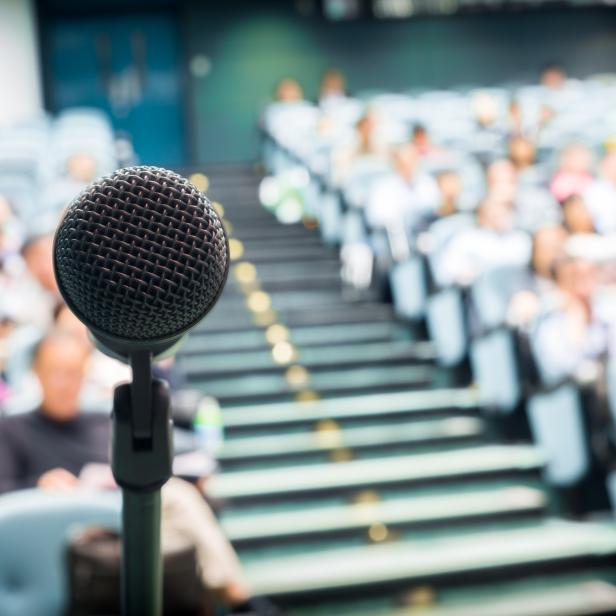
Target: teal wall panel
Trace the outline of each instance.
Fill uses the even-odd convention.
[[[184,4],[187,59],[202,55],[210,62],[210,72],[201,76],[190,75],[190,109],[194,132],[195,156],[200,162],[215,161],[254,160],[258,152],[257,119],[279,79],[289,75],[297,77],[309,98],[316,97],[320,73],[329,66],[340,68],[347,76],[350,90],[380,89],[403,90],[415,87],[438,87],[471,83],[488,84],[511,80],[534,80],[541,66],[549,61],[560,60],[573,75],[583,76],[593,72],[616,70],[616,11],[611,9],[479,14],[440,18],[422,18],[393,22],[359,21],[339,23],[326,22],[318,13],[303,17],[296,12],[294,2],[235,1],[222,4],[216,10],[212,4],[194,0]]]

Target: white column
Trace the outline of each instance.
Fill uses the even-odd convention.
[[[42,111],[42,87],[38,48],[38,35],[33,0],[0,0],[0,127],[6,126],[38,116]]]

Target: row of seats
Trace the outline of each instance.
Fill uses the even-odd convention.
[[[316,105],[302,100],[272,103],[263,116],[264,160],[268,175],[261,185],[261,201],[285,222],[297,217],[317,218],[324,242],[340,248],[343,279],[354,292],[390,296],[398,318],[426,326],[440,364],[453,370],[460,380],[477,384],[483,405],[517,438],[530,434],[548,454],[547,480],[567,494],[593,492],[601,497],[568,503],[575,511],[608,507],[608,496],[616,503],[613,474],[613,420],[616,416],[615,379],[608,332],[599,352],[573,354],[566,370],[550,365],[551,356],[543,347],[544,325],[561,306],[542,308],[560,287],[556,281],[572,258],[592,262],[603,278],[594,295],[603,293],[605,310],[611,311],[610,249],[597,248],[599,235],[609,235],[614,229],[601,226],[591,187],[609,183],[610,138],[616,131],[613,112],[616,92],[614,76],[603,76],[580,81],[569,80],[562,87],[526,86],[348,97],[342,93]],[[482,228],[481,217],[506,215],[485,203],[493,200],[508,202],[514,223],[507,229],[492,228],[496,250],[484,249],[472,272],[465,272],[459,263],[474,249],[451,249],[469,229]],[[543,288],[535,289],[535,255],[551,240],[539,237],[547,229],[564,236],[558,251],[553,253]],[[568,219],[574,199],[583,200],[584,215],[594,220],[581,251],[574,250],[581,231]],[[441,183],[447,175],[455,175],[459,185],[454,209],[443,216],[437,211],[447,194]],[[405,143],[414,149],[406,193],[387,190],[394,176],[404,176]],[[512,313],[512,302],[532,290],[540,306],[521,318]],[[492,178],[507,165],[512,165],[513,193],[504,195]],[[439,182],[440,195],[425,210],[421,190]],[[606,212],[616,207],[616,188],[600,204]],[[528,161],[521,163],[517,146],[530,148]],[[552,355],[566,355],[571,347],[555,345]],[[565,193],[558,189],[563,178],[572,183]],[[483,236],[470,234],[467,243],[485,241]],[[604,158],[600,169],[591,164],[591,157]],[[569,164],[577,153],[588,162]],[[508,252],[501,246],[508,242],[513,247]]]
[[[43,224],[54,222],[58,214],[84,183],[99,175],[108,173],[118,167],[118,154],[116,141],[109,119],[103,112],[90,108],[73,108],[61,112],[56,118],[48,115],[0,131],[0,194],[7,199],[21,219],[30,223],[35,218],[44,231]]]

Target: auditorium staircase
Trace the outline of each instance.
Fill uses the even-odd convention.
[[[257,203],[258,176],[249,165],[210,168],[208,194],[224,217],[229,232],[232,259],[228,284],[218,305],[187,341],[178,361],[191,386],[218,398],[223,408],[226,442],[220,454],[221,473],[209,480],[207,491],[257,593],[268,595],[294,615],[455,616],[578,616],[616,613],[616,527],[607,520],[577,521],[561,516],[542,478],[543,455],[530,443],[506,443],[499,436],[497,423],[482,411],[474,387],[455,387],[434,361],[431,344],[394,316],[389,305],[377,301],[352,299],[341,285],[337,250],[323,246],[318,230],[302,224],[283,226]]]

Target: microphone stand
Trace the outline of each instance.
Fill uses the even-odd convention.
[[[130,354],[130,361],[133,371],[132,383],[121,384],[115,388],[112,416],[113,423],[111,460],[114,478],[122,490],[123,499],[122,596],[122,616],[162,616],[162,565],[160,527],[161,517],[161,488],[172,474],[172,436],[170,414],[169,391],[166,382],[152,378],[152,353],[148,351],[137,351]]]

